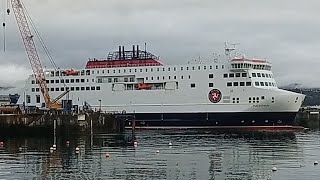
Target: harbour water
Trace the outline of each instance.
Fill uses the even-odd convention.
[[[54,137],[0,137],[4,143],[0,150],[0,179],[127,179],[156,179],[177,179],[181,180],[190,179],[208,180],[219,179],[320,179],[320,165],[314,165],[314,161],[320,161],[320,130],[314,130],[299,132],[225,132],[213,130],[136,130],[136,138],[138,143],[137,148],[126,144],[130,132],[121,135],[109,134],[96,134],[92,136],[62,136],[56,138],[57,146],[56,151],[50,153],[50,148],[54,142]],[[80,148],[79,154],[75,150],[76,146]],[[272,167],[277,167],[277,171],[273,172]],[[107,152],[111,157],[105,157]],[[70,141],[69,146],[64,142]],[[168,145],[171,141],[172,146]]]

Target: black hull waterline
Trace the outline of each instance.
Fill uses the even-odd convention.
[[[140,113],[130,114],[132,118],[128,118],[127,118],[126,122],[126,126],[131,126],[132,119],[135,119],[135,124],[137,127],[142,126],[203,126],[265,126],[290,126],[294,125],[294,120],[296,116],[297,112],[238,112],[236,113]]]

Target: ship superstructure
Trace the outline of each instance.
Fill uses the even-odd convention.
[[[158,57],[144,50],[140,50],[138,46],[133,46],[132,50],[125,50],[123,46],[119,46],[119,50],[108,54],[106,59],[91,59],[84,69],[74,70],[74,69],[54,71],[46,71],[46,81],[48,85],[48,90],[51,96],[57,96],[66,90],[70,90],[69,98],[80,107],[87,101],[93,108],[100,109],[105,112],[131,114],[135,116],[137,126],[253,126],[276,125],[291,125],[304,99],[304,95],[279,89],[273,76],[271,63],[263,59],[250,59],[243,57],[231,56],[232,48],[225,48],[224,60],[215,60],[209,63],[197,63],[181,65],[164,65]],[[30,76],[24,93],[25,97],[19,99],[20,103],[39,106],[44,102],[34,77]]]

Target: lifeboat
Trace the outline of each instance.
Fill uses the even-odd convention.
[[[143,89],[151,89],[152,87],[152,85],[151,84],[139,83],[138,85],[138,89],[142,90]]]
[[[76,71],[72,69],[64,71],[64,74],[69,75],[78,75],[79,73],[79,71]]]

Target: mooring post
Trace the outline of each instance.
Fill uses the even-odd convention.
[[[54,120],[54,124],[53,122],[54,126],[54,145],[56,145],[56,125],[57,121],[55,117]]]
[[[135,118],[133,118],[132,121],[132,141],[135,141]]]
[[[90,133],[92,136],[93,132],[93,121],[92,120],[93,118],[91,116],[90,121],[90,126],[91,130],[90,128]]]

